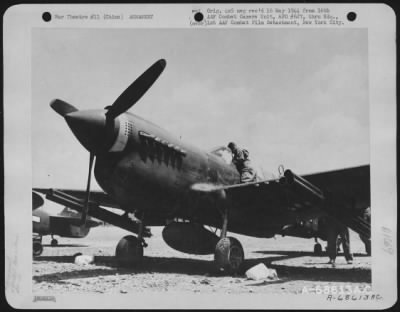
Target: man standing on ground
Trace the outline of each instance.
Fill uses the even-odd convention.
[[[338,221],[334,217],[326,216],[322,218],[322,222],[321,226],[325,228],[327,236],[327,251],[329,258],[329,263],[335,266],[335,262],[337,254],[337,247],[338,249],[337,242],[339,237],[342,243],[344,255],[346,260],[348,264],[352,264],[353,260],[353,257],[350,251],[350,241],[349,230],[345,225]]]

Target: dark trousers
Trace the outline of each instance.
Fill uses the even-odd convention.
[[[361,239],[365,246],[366,252],[369,255],[371,255],[371,242],[370,238],[360,235],[359,234],[360,238]]]
[[[342,243],[344,254],[346,260],[353,260],[353,257],[350,251],[350,239],[349,232],[348,228],[341,224],[329,223],[327,230],[327,251],[328,255],[331,260],[335,260],[337,255],[337,238],[340,237]]]

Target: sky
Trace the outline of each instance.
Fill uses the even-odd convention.
[[[89,154],[78,142],[63,119],[50,108],[49,104],[55,97],[68,102],[80,109],[101,109],[113,102],[125,88],[158,59],[166,58],[167,66],[157,81],[130,111],[155,123],[186,141],[205,150],[233,141],[249,150],[254,163],[275,174],[281,164],[297,173],[310,173],[361,165],[369,163],[369,122],[367,29],[297,29],[293,28],[253,29],[38,29],[34,30],[32,38],[32,158],[34,187],[86,188]]]

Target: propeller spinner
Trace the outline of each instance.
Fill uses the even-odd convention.
[[[104,110],[92,110],[80,111],[73,106],[61,100],[57,99],[51,102],[50,106],[60,115],[65,118],[66,121],[74,134],[80,142],[89,152],[93,153],[106,152],[117,135],[117,131],[115,128],[115,119],[120,115],[132,107],[142,97],[158,78],[166,66],[166,60],[160,59],[151,66],[129,86],[122,93],[114,102],[111,106],[107,106]]]
[[[61,100],[57,99],[51,102],[50,106],[60,115],[64,118],[74,134],[83,146],[90,152],[89,171],[84,209],[82,213],[82,224],[86,223],[89,204],[90,192],[91,175],[94,158],[97,153],[107,151],[107,147],[119,132],[115,128],[115,119],[120,115],[132,107],[148,90],[158,78],[163,71],[166,65],[165,59],[160,59],[151,66],[129,86],[125,90],[114,102],[111,106],[107,106],[104,110],[94,110],[80,111],[73,106]]]

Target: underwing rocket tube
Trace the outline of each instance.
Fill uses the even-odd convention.
[[[326,199],[322,191],[311,183],[303,178],[295,174],[290,170],[285,170],[284,175],[287,184],[289,185],[296,184],[300,186],[315,196],[322,200]]]
[[[324,210],[330,215],[334,217],[342,223],[364,237],[370,237],[371,233],[370,224],[361,217],[358,212],[353,209],[346,209],[338,205],[334,205],[328,204],[324,206]],[[323,192],[317,187],[305,179],[295,174],[290,170],[286,170],[284,173],[284,177],[282,177],[282,183],[291,186],[295,185],[300,187],[308,193],[313,195],[313,197],[319,200],[325,200],[327,199]]]
[[[97,204],[89,202],[89,215],[100,220],[104,221],[113,225],[121,228],[133,233],[137,234],[139,230],[139,225],[125,217],[118,215],[98,206]],[[46,198],[47,198],[55,202],[66,206],[79,212],[82,212],[84,208],[84,203],[80,200],[70,195],[60,191],[56,190],[51,190],[46,194]],[[147,228],[143,232],[143,237],[151,237],[151,233]]]

